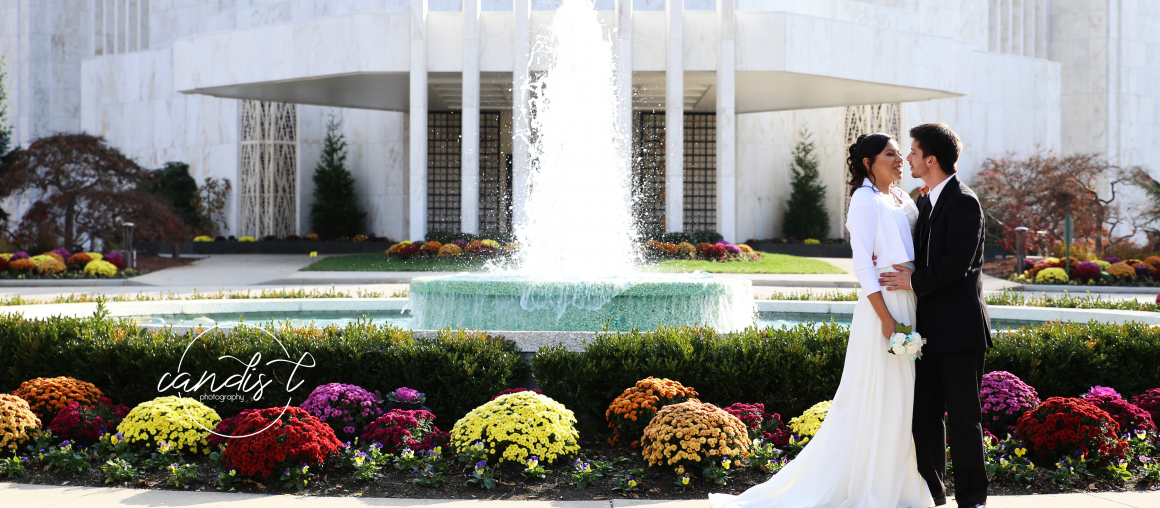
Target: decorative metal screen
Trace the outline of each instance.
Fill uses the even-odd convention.
[[[854,143],[860,135],[882,132],[892,136],[902,144],[902,132],[903,124],[901,103],[848,106],[845,118],[845,148]],[[849,206],[849,191],[843,191],[843,222]],[[848,231],[844,231],[848,239]],[[842,174],[846,174],[844,168]]]
[[[632,178],[633,208],[634,216],[640,229],[664,228],[665,208],[665,117],[663,113],[640,112],[636,120],[635,153]]]
[[[684,230],[688,232],[707,229],[717,230],[716,211],[716,113],[685,113],[684,115],[684,137],[683,220]]]
[[[245,100],[240,104],[239,231],[240,235],[258,238],[270,235],[283,236],[297,233],[297,105],[291,104]]]
[[[511,215],[510,204],[512,188],[511,174],[505,156],[501,152],[501,113],[497,111],[481,111],[480,115],[479,204],[479,231],[496,231],[509,232],[511,228]]]
[[[428,165],[427,188],[428,197],[427,218],[427,230],[460,231],[461,208],[461,139],[462,115],[458,112],[428,113]]]

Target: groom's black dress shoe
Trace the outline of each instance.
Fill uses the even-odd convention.
[[[934,501],[935,506],[941,506],[946,504],[946,497],[941,497],[939,498],[935,498]]]
[[[981,504],[973,503],[971,504],[963,505],[959,505],[959,508],[986,508],[986,504]]]

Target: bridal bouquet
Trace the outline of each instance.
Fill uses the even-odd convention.
[[[905,326],[900,323],[896,323],[896,333],[890,337],[890,345],[888,352],[895,355],[905,357],[912,361],[922,357],[922,347],[927,341],[917,331],[913,331],[913,326]]]

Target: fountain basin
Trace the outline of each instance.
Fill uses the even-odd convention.
[[[549,278],[504,274],[460,274],[450,276],[414,278],[410,286],[410,307],[413,329],[435,329],[453,327],[486,330],[589,331],[628,331],[633,329],[650,330],[659,326],[701,325],[722,331],[741,330],[753,324],[754,304],[751,281],[740,279],[724,279],[705,274],[642,274],[626,277],[586,278],[555,277]]]

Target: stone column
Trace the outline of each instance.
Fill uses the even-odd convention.
[[[529,189],[530,155],[530,115],[527,91],[529,82],[530,50],[529,38],[530,22],[530,0],[513,0],[514,26],[513,85],[512,91],[513,113],[513,146],[512,209],[513,229],[519,230],[526,223],[526,205]]]
[[[718,0],[717,14],[718,30],[718,47],[716,81],[716,193],[717,228],[726,240],[732,242],[736,242],[736,137],[734,0]]]
[[[461,157],[461,230],[470,233],[478,233],[479,211],[479,170],[480,154],[479,150],[480,122],[480,65],[479,42],[479,0],[462,0],[464,21],[463,32],[462,104]]]
[[[665,196],[666,231],[683,231],[683,165],[684,161],[683,136],[683,0],[668,0],[666,4],[667,52],[665,88],[666,88],[665,117]]]
[[[616,10],[618,23],[617,52],[617,95],[620,101],[617,113],[617,129],[620,153],[624,155],[631,165],[633,101],[632,86],[632,0],[616,0]]]
[[[410,0],[410,28],[409,123],[409,201],[410,215],[409,234],[410,240],[423,240],[427,231],[427,220],[428,120],[427,115],[428,87],[426,43],[428,0]]]

